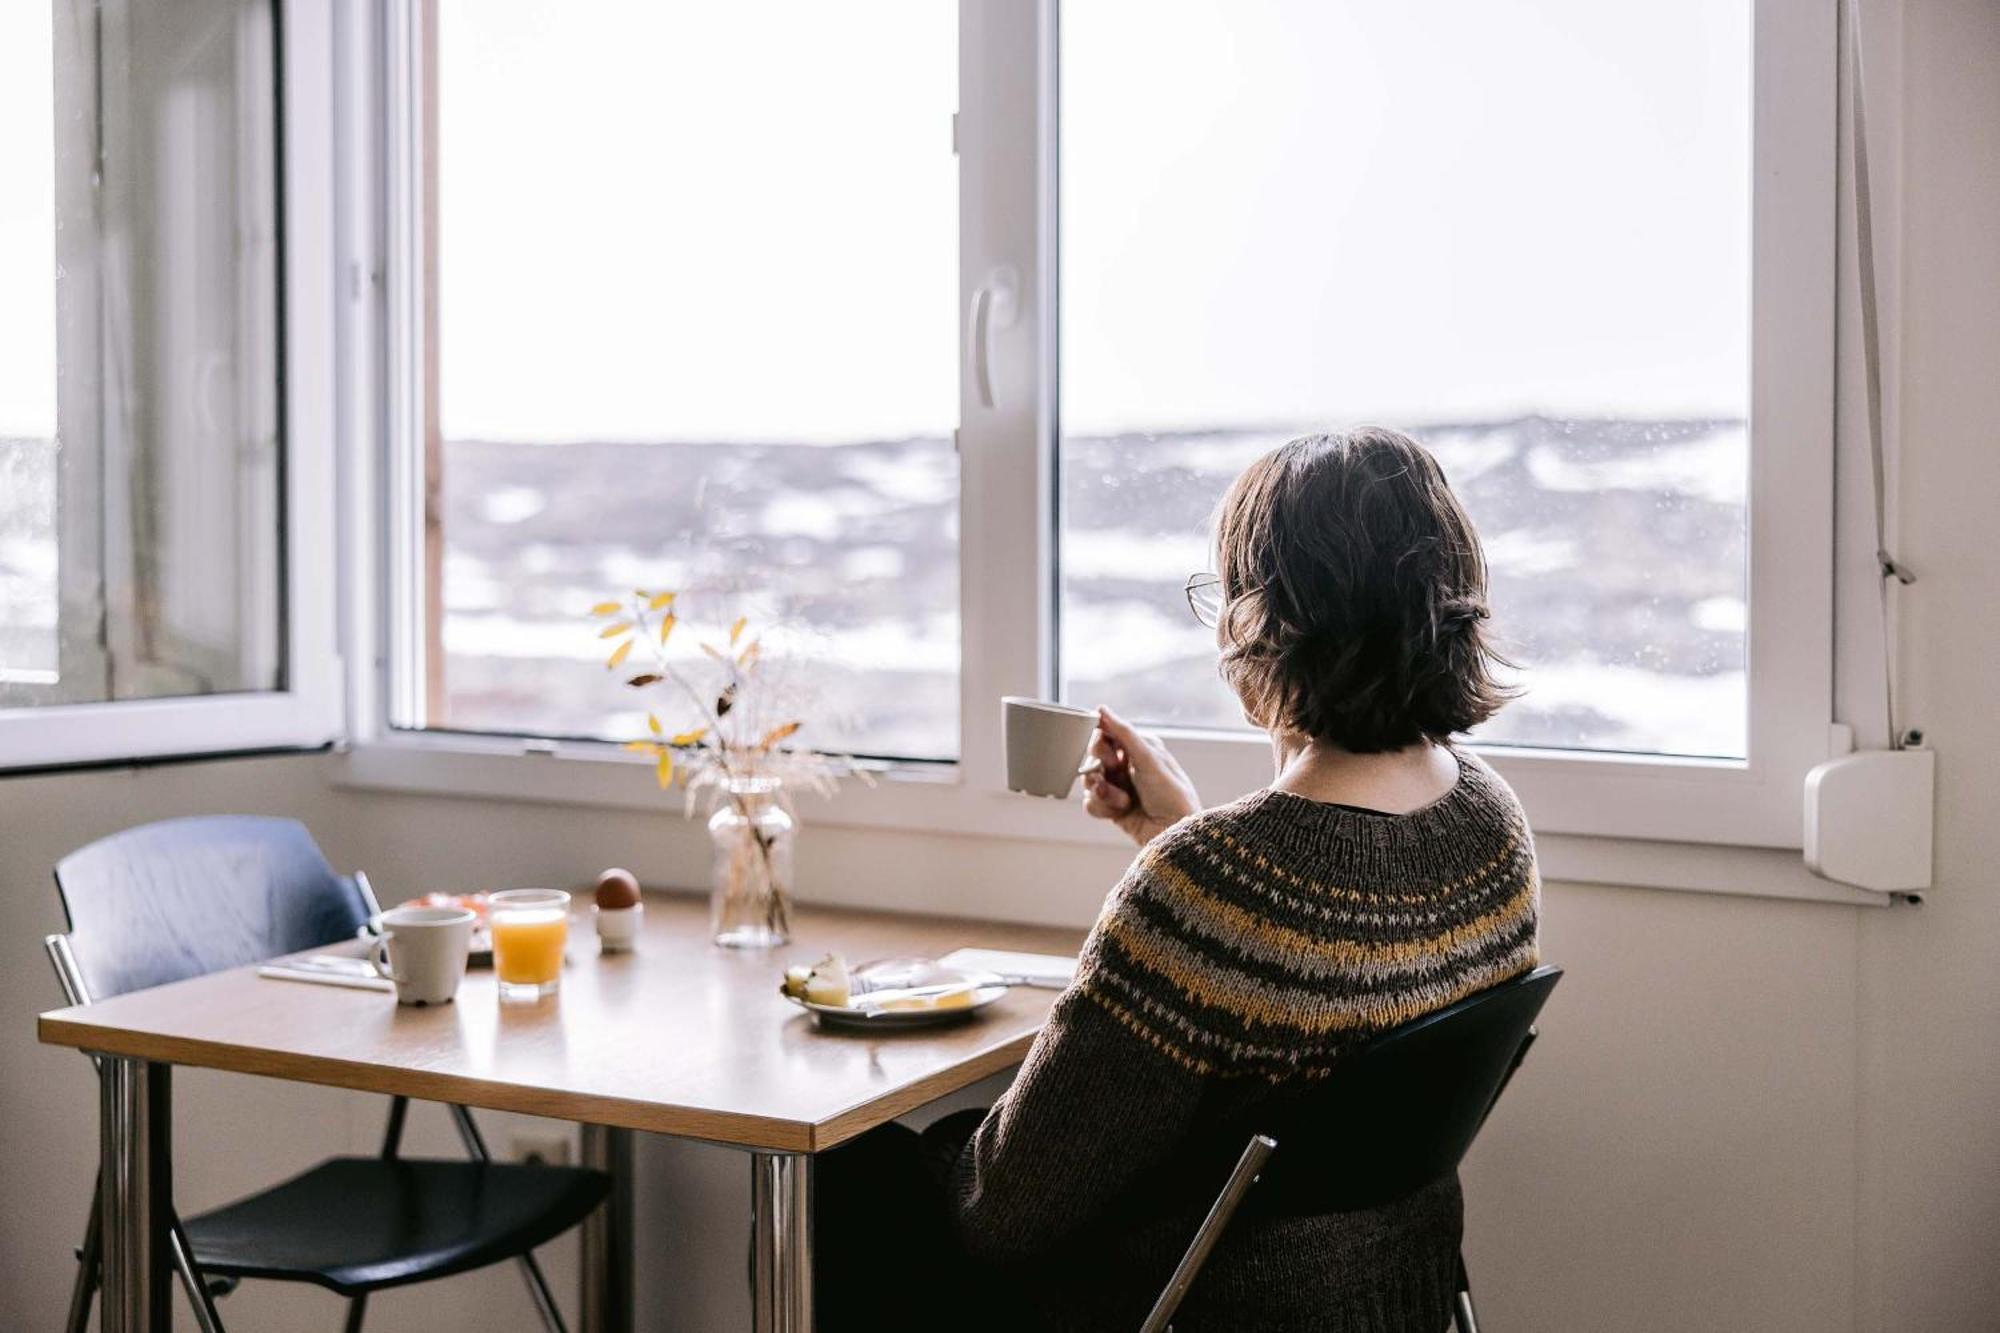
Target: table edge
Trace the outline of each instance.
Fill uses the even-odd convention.
[[[1021,1063],[1041,1030],[1037,1028],[985,1049],[954,1066],[879,1096],[850,1106],[814,1124],[812,1152],[826,1150],[1001,1071]]]
[[[77,1008],[45,1012],[37,1017],[38,1042],[105,1055],[372,1093],[628,1129],[758,1151],[812,1154],[823,1151],[1020,1062],[1040,1030],[1023,1033],[978,1052],[962,1062],[816,1120],[796,1120],[728,1111],[687,1108],[610,1096],[556,1091],[462,1075],[321,1056],[307,1056],[241,1044],[96,1025],[72,1016]]]
[[[636,1130],[757,1150],[788,1152],[811,1151],[813,1123],[737,1112],[677,1107],[598,1094],[562,1092],[475,1077],[320,1056],[306,1056],[239,1044],[106,1027],[44,1014],[38,1021],[38,1038],[43,1044],[76,1048],[88,1052],[288,1081]]]

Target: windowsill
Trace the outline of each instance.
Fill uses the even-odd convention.
[[[649,781],[648,762],[601,745],[558,745],[507,738],[417,733],[354,744],[334,757],[333,782],[344,788],[627,810],[678,813],[679,797],[661,792]],[[1887,906],[1887,896],[1850,888],[1813,877],[1796,850],[1677,838],[1585,835],[1566,830],[1538,832],[1537,849],[1544,880],[1861,906]],[[810,824],[1118,849],[1125,844],[1115,830],[1080,817],[1072,802],[1033,799],[968,783],[955,766],[883,765],[870,785],[851,781],[833,798],[806,797],[801,814]],[[1223,784],[1229,790],[1249,789],[1260,777]],[[1246,756],[1262,749],[1243,743]],[[1541,820],[1530,802],[1530,822]]]

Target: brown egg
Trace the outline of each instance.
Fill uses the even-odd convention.
[[[596,906],[603,910],[618,910],[637,906],[640,902],[640,887],[636,878],[628,871],[621,868],[611,868],[602,872],[597,879],[594,898]]]

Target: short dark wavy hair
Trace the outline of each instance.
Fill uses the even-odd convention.
[[[1297,438],[1257,460],[1233,483],[1218,514],[1216,543],[1223,604],[1218,631],[1222,673],[1258,725],[1294,732],[1354,752],[1385,752],[1424,741],[1441,742],[1491,717],[1510,695],[1495,677],[1504,662],[1487,642],[1487,568],[1476,532],[1429,450],[1399,431],[1369,426],[1348,432]]]

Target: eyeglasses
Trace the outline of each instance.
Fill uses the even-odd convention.
[[[1184,592],[1190,609],[1196,620],[1205,627],[1213,628],[1217,626],[1223,605],[1220,576],[1212,572],[1199,572],[1189,576],[1184,585]]]

